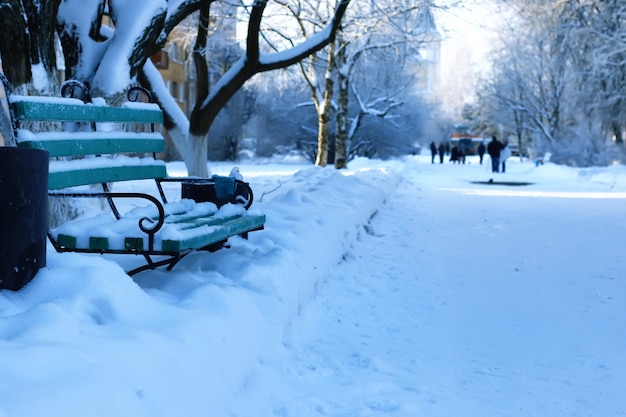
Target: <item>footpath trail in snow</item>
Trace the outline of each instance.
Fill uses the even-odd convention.
[[[415,415],[419,410],[416,399],[420,396],[417,370],[419,338],[416,329],[422,327],[423,305],[419,300],[423,298],[419,272],[423,261],[419,256],[421,246],[407,230],[418,230],[420,220],[414,211],[415,193],[411,191],[412,184],[403,181],[396,193],[364,229],[359,240],[329,277],[318,297],[303,313],[302,322],[295,326],[286,343],[296,365],[294,377],[303,384],[295,391],[298,397],[315,395],[308,409],[301,406],[307,403],[306,398],[294,398],[289,416],[308,415],[358,416],[385,413]],[[397,218],[404,218],[407,222],[398,222]]]
[[[621,267],[620,243],[605,240],[612,235],[609,219],[618,219],[624,204],[621,200],[522,197],[508,195],[509,189],[489,196],[459,185],[463,176],[486,175],[476,167],[454,167],[458,172],[433,180],[442,167],[408,163],[403,182],[364,229],[356,242],[291,327],[282,350],[262,364],[229,412],[233,416],[427,416],[431,417],[472,416],[625,416],[626,401],[619,390],[626,385],[624,300],[624,286],[617,278]]]

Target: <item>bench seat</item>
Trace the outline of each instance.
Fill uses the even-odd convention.
[[[231,205],[223,206],[218,210],[215,204],[209,202],[197,203],[186,199],[179,202],[165,204],[165,224],[155,235],[153,253],[169,254],[208,246],[223,241],[229,237],[262,227],[265,221],[265,216],[261,214],[252,214],[240,206]],[[147,236],[139,229],[139,222],[143,217],[156,222],[159,216],[155,207],[142,207],[130,211],[119,219],[105,213],[95,217],[70,221],[50,231],[62,250],[75,251],[79,250],[93,252],[99,251],[112,253],[134,251],[140,252],[148,249]]]

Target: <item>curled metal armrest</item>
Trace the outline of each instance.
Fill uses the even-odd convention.
[[[61,87],[61,96],[68,98],[77,98],[81,100],[85,103],[91,103],[92,99],[88,87],[80,81],[71,79],[64,82]]]
[[[138,224],[140,230],[148,235],[149,241],[149,246],[150,250],[153,250],[154,236],[162,227],[165,221],[165,211],[162,203],[156,198],[148,194],[140,193],[110,192],[85,193],[67,192],[49,192],[49,197],[69,197],[92,198],[138,198],[147,199],[155,205],[158,211],[158,219],[155,224],[154,220],[148,217],[143,217],[139,219]],[[145,225],[145,221],[155,225],[152,228]]]
[[[153,97],[150,91],[143,87],[139,86],[134,86],[128,89],[127,96],[128,101],[133,102],[142,102],[142,94],[149,103],[154,103]]]

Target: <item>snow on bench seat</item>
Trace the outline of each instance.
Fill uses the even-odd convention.
[[[251,214],[241,206],[225,205],[219,209],[212,203],[196,203],[190,200],[183,200],[164,205],[166,213],[165,226],[155,234],[154,250],[166,252],[177,252],[213,244],[224,240],[233,235],[240,234],[263,225],[266,216]],[[108,215],[102,215],[89,219],[76,220],[68,222],[50,231],[62,247],[74,249],[113,251],[141,251],[146,249],[148,245],[146,234],[139,229],[139,221],[143,218],[156,219],[159,213],[151,207],[144,207],[130,211],[118,220]],[[151,227],[148,221],[146,226]]]

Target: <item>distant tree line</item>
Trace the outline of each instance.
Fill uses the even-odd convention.
[[[608,164],[624,158],[624,136],[626,128],[626,3],[622,0],[585,1],[575,0],[540,0],[534,1],[510,0],[502,11],[505,23],[501,31],[501,45],[493,51],[493,69],[483,80],[477,92],[478,102],[466,108],[465,115],[477,130],[499,134],[512,138],[522,147],[527,147],[537,155],[550,150],[554,162],[580,166]]]

